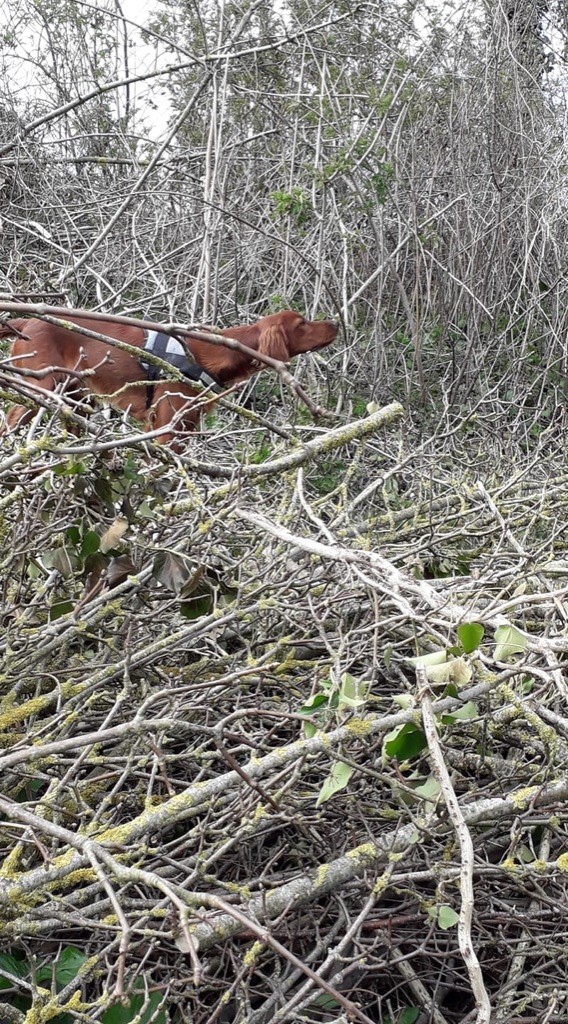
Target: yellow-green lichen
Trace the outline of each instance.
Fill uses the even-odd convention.
[[[388,888],[390,880],[390,875],[387,873],[383,873],[377,880],[374,886],[372,891],[375,896],[380,896]]]
[[[352,735],[361,738],[368,735],[372,730],[372,722],[359,718],[354,718],[347,722],[346,727],[347,731]]]
[[[513,858],[509,857],[504,860],[501,864],[501,867],[506,871],[512,873],[519,873],[519,867],[516,863]]]
[[[249,886],[228,882],[224,882],[223,887],[226,891],[241,896],[243,900],[250,900],[252,895],[251,891]]]
[[[20,705],[8,707],[6,701],[2,701],[3,710],[0,716],[0,732],[2,732],[13,724],[33,715],[40,713],[48,707],[59,697],[64,698],[77,695],[85,689],[85,684],[73,684],[61,685],[58,689],[31,699]]]
[[[17,870],[24,849],[24,845],[18,841],[7,855],[0,866],[0,878],[13,879]]]
[[[568,853],[564,853],[558,857],[556,861],[556,865],[561,872],[568,874]]]
[[[324,886],[325,884],[329,869],[329,865],[327,863],[319,866],[316,872],[314,879],[314,889],[318,889]]]
[[[365,843],[346,853],[346,857],[349,859],[358,860],[363,864],[367,864],[371,865],[377,859],[377,850],[373,843]]]
[[[82,868],[70,872],[65,878],[66,887],[73,888],[82,884],[90,884],[96,881],[97,877],[95,871],[91,868]],[[56,863],[59,868],[61,858]],[[74,850],[70,851],[71,855],[75,854]],[[59,883],[57,881],[56,886],[58,887]]]
[[[535,786],[522,788],[511,794],[511,800],[515,808],[519,810],[526,809],[535,795],[539,791],[539,787]]]
[[[264,948],[264,944],[257,940],[253,944],[251,948],[246,952],[243,958],[243,962],[244,966],[252,968],[255,964],[259,956]]]

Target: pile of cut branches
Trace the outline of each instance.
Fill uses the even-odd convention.
[[[0,463],[2,735],[0,1016],[7,1021],[196,1022],[386,1021],[403,1024],[419,1021],[561,1021],[567,1008],[564,913],[568,870],[566,520],[568,478],[542,460],[479,479],[431,442],[413,448],[408,424],[399,435],[401,408],[395,405],[334,429],[288,426],[277,435],[222,414],[180,457],[138,439],[120,423],[95,418],[83,437],[69,436],[45,410],[24,435],[5,439]]]

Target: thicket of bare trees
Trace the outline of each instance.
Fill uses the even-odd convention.
[[[160,0],[140,30],[120,1],[6,0],[0,26],[0,311],[13,311],[14,302],[79,306],[159,320],[226,325],[289,306],[340,317],[343,332],[333,348],[298,363],[294,373],[329,415],[316,423],[291,389],[267,374],[215,408],[182,456],[148,442],[131,422],[77,406],[63,394],[47,396],[30,426],[0,438],[0,738],[0,1022],[210,1024],[359,1020],[392,1024],[565,1021],[568,1005],[565,948],[568,783],[566,374],[567,369],[566,12],[552,0],[451,3],[284,3]],[[18,392],[3,353],[0,363],[2,405]]]

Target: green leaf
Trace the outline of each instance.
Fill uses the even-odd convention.
[[[470,720],[478,717],[479,713],[477,705],[473,701],[469,701],[455,711],[442,715],[442,720],[443,724],[450,724],[455,721],[466,720]]]
[[[88,531],[83,537],[81,545],[81,555],[85,558],[93,554],[98,551],[100,544],[100,539],[97,533],[93,531]]]
[[[323,993],[315,999],[310,1005],[313,1007],[317,1007],[321,1010],[329,1012],[336,1010],[340,1005],[334,997],[325,993]]]
[[[81,950],[73,946],[68,946],[63,949],[56,962],[56,981],[58,986],[64,987],[68,984],[75,978],[86,961],[87,957]]]
[[[102,1017],[102,1024],[131,1024],[140,1012],[146,1001],[144,995],[137,995],[126,1005],[117,1005],[106,1010]],[[147,1024],[163,1002],[163,996],[159,993],[151,993],[148,997],[146,1008],[139,1018],[137,1024]],[[166,1010],[162,1009],[152,1020],[152,1024],[167,1024]]]
[[[399,760],[406,760],[415,756],[427,745],[426,738],[422,730],[417,728],[413,723],[407,723],[396,727],[392,731],[385,735],[383,743],[383,753],[389,758],[395,757]]]
[[[100,477],[95,480],[94,487],[95,492],[105,505],[112,507],[113,503],[113,493],[111,485],[107,478]]]
[[[49,621],[52,622],[72,611],[74,606],[73,602],[69,601],[59,601],[52,604],[49,609]]]
[[[328,697],[324,694],[319,693],[312,696],[305,705],[304,705],[299,709],[298,713],[304,715],[311,715],[320,708],[328,705]]]
[[[346,787],[353,772],[354,768],[341,761],[337,761],[334,765],[331,774],[324,782],[317,799],[316,808],[328,800],[338,792]]]
[[[405,710],[412,706],[414,699],[411,694],[405,693],[400,694],[396,694],[392,696],[392,700],[397,704],[403,709]]]
[[[22,978],[29,974],[29,965],[27,961],[18,959],[13,955],[9,953],[0,953],[0,990],[12,987],[13,983],[2,975],[4,971],[9,974],[19,978]]]
[[[446,663],[447,659],[447,653],[445,649],[416,657],[410,658],[409,661],[416,666],[421,666],[428,668],[431,666],[442,665]]]
[[[193,620],[207,615],[212,611],[213,605],[213,599],[212,595],[205,595],[192,598],[186,601],[181,602],[179,608],[181,614],[186,618]]]
[[[65,463],[60,463],[53,467],[53,473],[57,476],[62,476],[83,475],[86,471],[86,464],[79,460],[68,459]]]
[[[257,451],[252,453],[250,457],[250,462],[253,464],[260,464],[266,461],[270,458],[272,452],[271,447],[267,444],[263,444]]]
[[[76,555],[72,558],[66,547],[60,547],[50,552],[46,552],[43,556],[43,562],[46,567],[55,569],[62,577],[67,577],[73,574],[73,558],[76,562]]]
[[[306,739],[310,739],[315,735],[317,731],[317,727],[311,722],[306,721],[302,724],[303,734]]]
[[[484,635],[484,628],[481,624],[474,622],[469,623],[463,623],[457,627],[457,634],[463,651],[467,654],[472,652],[478,648]]]
[[[414,792],[422,798],[431,802],[435,801],[440,791],[440,785],[433,775],[430,775],[424,782],[414,788]]]
[[[459,920],[459,915],[455,912],[453,908],[448,905],[441,905],[438,910],[438,924],[441,929],[447,930],[455,926]]]
[[[55,963],[45,963],[38,968],[36,975],[38,983],[42,985],[51,985],[53,976],[55,974],[56,985],[58,990],[63,988],[75,978],[88,957],[75,946],[67,946],[62,950]]]
[[[495,632],[496,648],[495,646],[494,657],[496,661],[506,661],[515,654],[525,652],[528,641],[524,635],[512,625],[507,624],[498,627]]]
[[[358,680],[348,673],[344,673],[341,677],[339,696],[339,704],[354,709],[359,707],[365,703],[366,696],[368,687],[365,681]]]
[[[393,1022],[393,1017],[389,1016],[384,1018],[385,1024],[415,1024],[415,1023],[419,1016],[421,1011],[419,1007],[408,1007],[399,1012]]]
[[[421,1012],[421,1007],[408,1007],[403,1010],[398,1019],[397,1024],[415,1024]]]

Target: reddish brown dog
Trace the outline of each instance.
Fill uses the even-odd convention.
[[[71,389],[75,395],[82,390],[104,396],[114,407],[126,411],[150,430],[160,430],[174,420],[176,433],[193,430],[205,405],[194,401],[201,389],[184,382],[158,380],[150,387],[128,385],[148,380],[148,371],[135,356],[67,329],[36,319],[17,319],[0,329],[2,335],[10,334],[13,326],[21,335],[12,344],[10,360],[14,367],[36,371],[54,368],[54,371],[39,379],[27,378],[44,391],[53,391],[65,378],[65,371],[93,370],[93,374],[82,378],[78,389],[75,383]],[[297,355],[325,347],[336,338],[338,327],[333,321],[307,321],[297,312],[283,311],[263,318],[254,324],[223,329],[220,334],[235,339],[255,352],[285,362]],[[195,363],[226,388],[249,377],[263,368],[263,364],[242,352],[187,336],[185,340]],[[142,349],[145,338],[144,329],[135,326],[92,319],[62,311],[58,315],[80,326]],[[16,405],[7,414],[7,424],[10,429],[30,419],[33,414],[26,406]],[[160,434],[159,441],[168,442],[174,435],[174,429]]]

